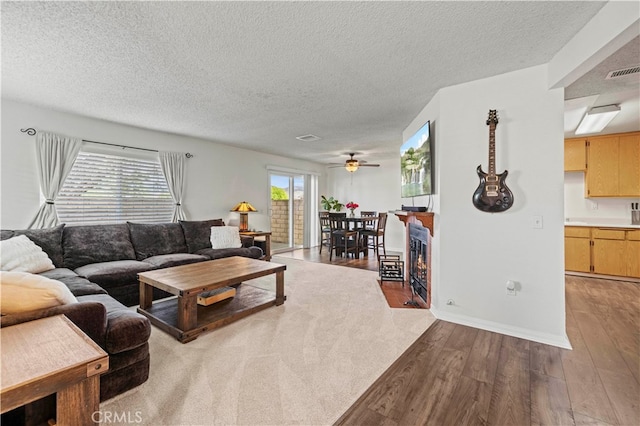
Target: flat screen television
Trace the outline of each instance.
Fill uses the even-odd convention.
[[[403,143],[400,149],[401,173],[401,197],[405,198],[418,196],[432,194],[432,146],[430,134],[430,121],[427,121],[416,133]]]

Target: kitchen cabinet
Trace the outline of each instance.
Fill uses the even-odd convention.
[[[564,152],[564,171],[586,171],[587,165],[587,138],[574,138],[572,139],[565,139]]]
[[[592,137],[587,138],[587,164],[585,176],[585,185],[586,197],[640,197],[640,132],[631,132],[629,133]]]
[[[640,195],[640,131],[633,134],[621,135],[619,141],[619,195],[622,197],[634,197]]]
[[[591,272],[591,263],[590,253],[591,247],[590,232],[590,228],[586,227],[565,227],[565,269],[570,271],[585,272]]]
[[[628,273],[627,275],[631,277],[640,278],[640,230],[634,230],[632,231],[627,231],[627,238],[626,236],[627,244],[627,267]]]
[[[565,226],[565,270],[577,272],[589,272],[597,274],[640,278],[640,229],[585,227],[579,227]]]
[[[627,272],[626,267],[626,251],[625,230],[620,230],[593,228],[592,233],[592,272],[599,274],[625,276]]]

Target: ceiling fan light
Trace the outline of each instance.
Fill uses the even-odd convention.
[[[359,166],[359,164],[357,160],[347,160],[345,165],[345,169],[349,172],[354,172],[358,170]]]

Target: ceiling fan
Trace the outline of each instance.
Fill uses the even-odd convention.
[[[346,171],[353,172],[357,171],[359,167],[379,167],[379,164],[370,164],[362,160],[358,160],[354,158],[355,153],[347,153],[351,157],[343,164],[334,164],[329,166],[329,168],[344,167]]]

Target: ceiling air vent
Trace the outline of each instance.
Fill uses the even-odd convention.
[[[316,141],[321,139],[320,137],[310,134],[306,135],[304,135],[296,137],[296,139],[307,142]]]
[[[628,76],[628,75],[640,73],[640,66],[634,66],[636,67],[631,67],[623,69],[612,71],[608,73],[605,79],[609,80],[610,79],[618,78]]]

